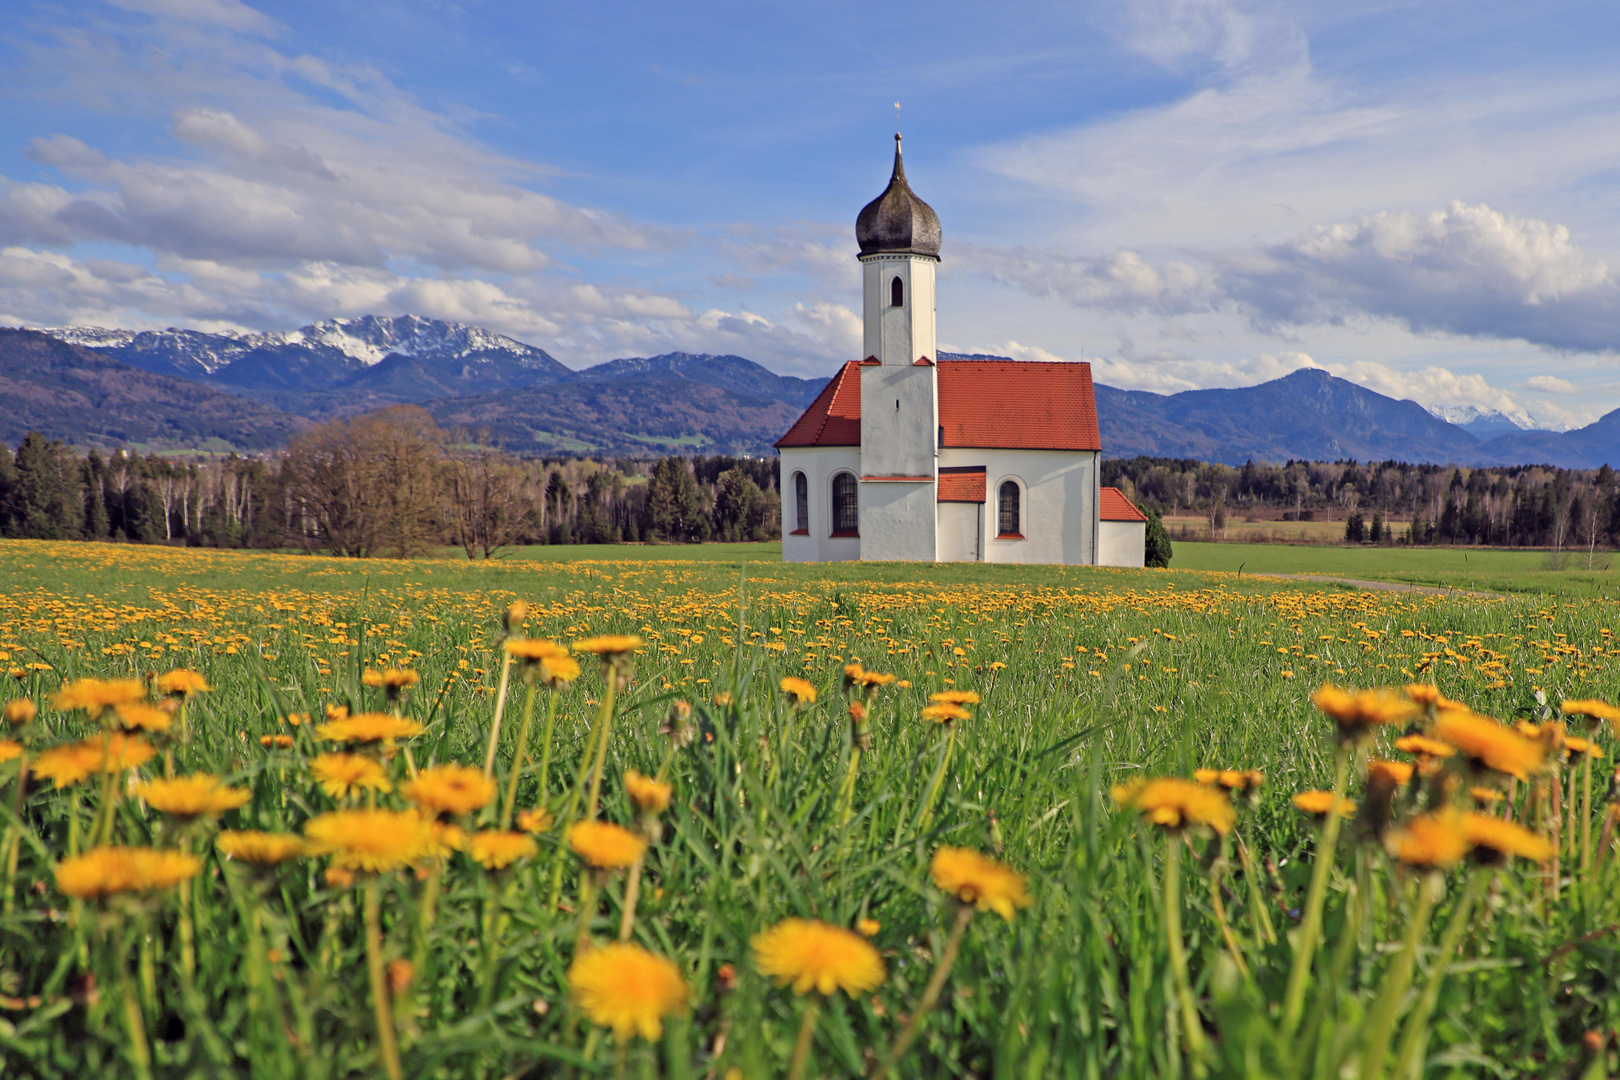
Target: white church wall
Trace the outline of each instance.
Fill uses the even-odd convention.
[[[779,457],[780,481],[783,497],[783,560],[790,562],[812,562],[853,560],[861,557],[861,540],[857,537],[834,537],[830,535],[832,527],[832,480],[838,472],[847,472],[859,479],[861,466],[861,453],[859,447],[800,447],[781,449]],[[797,471],[805,473],[808,490],[808,522],[806,535],[794,535],[795,521],[794,475]]]
[[[1081,565],[1094,563],[1095,525],[1099,456],[1096,452],[949,448],[940,451],[939,466],[985,466],[987,485],[984,518],[983,562]],[[1021,485],[1021,539],[998,538],[1000,486],[1009,478]]]
[[[936,557],[935,530],[936,485],[931,480],[924,482],[863,482],[860,486],[861,508],[861,524],[860,559],[872,561],[934,561]]]
[[[961,502],[939,502],[937,506],[937,560],[941,562],[968,562],[981,561],[983,504]]]
[[[1145,522],[1121,521],[1102,521],[1099,527],[1099,552],[1098,565],[1142,568],[1145,564]]]
[[[908,366],[920,357],[935,358],[935,282],[936,260],[925,256],[892,254],[864,256],[863,262],[864,354],[891,366]],[[903,288],[903,305],[892,306],[892,280],[900,277]]]
[[[934,476],[936,445],[938,441],[937,368],[931,367],[867,365],[859,368],[861,380],[861,431],[863,476]]]

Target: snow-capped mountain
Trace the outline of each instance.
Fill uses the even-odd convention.
[[[1559,431],[1565,428],[1544,424],[1524,410],[1505,411],[1472,405],[1449,406],[1432,404],[1426,407],[1432,415],[1464,429],[1482,440],[1488,440],[1525,431]]]
[[[252,391],[280,394],[329,391],[343,387],[375,391],[393,400],[426,400],[452,393],[474,393],[569,379],[573,373],[543,350],[480,327],[407,315],[330,319],[288,332],[218,333],[172,328],[159,331],[133,331],[92,327],[47,328],[40,331],[62,341],[94,349],[139,369]]]

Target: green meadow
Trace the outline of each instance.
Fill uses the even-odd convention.
[[[1499,724],[1484,730],[1505,756],[1416,756],[1394,745],[1407,731],[1439,731],[1435,710],[1391,696],[1339,708],[1343,728],[1311,701],[1325,682],[1356,689],[1422,684],[1503,721],[1564,722],[1612,755],[1613,731],[1558,712],[1563,699],[1620,697],[1610,646],[1620,612],[1594,585],[1548,594],[1490,584],[1544,572],[1507,559],[1479,568],[1482,597],[1368,590],[1261,574],[1336,573],[1358,578],[1472,573],[1479,553],[1372,551],[1178,543],[1172,571],[1000,566],[781,565],[768,547],[525,549],[495,562],[379,560],[0,541],[0,668],[39,716],[13,728],[0,780],[0,1058],[6,1076],[297,1077],[1236,1077],[1603,1076],[1615,1068],[1620,880],[1604,759],[1573,754],[1550,725],[1533,739]],[[381,813],[374,848],[420,824],[412,779],[449,763],[481,771],[490,759],[489,802],[437,820],[434,845],[400,850],[398,865],[358,866],[340,843],[262,868],[225,855],[221,832],[315,836],[331,815]],[[151,754],[129,768],[100,754],[79,780],[18,779],[24,765],[116,733],[121,714],[54,705],[60,688],[83,678],[145,680],[176,668],[200,671],[211,688],[186,700],[183,726],[127,734]],[[573,643],[608,634],[639,637],[629,671],[579,651],[580,675],[549,685],[505,664],[507,637]],[[196,860],[184,883],[82,889],[72,859],[139,846]],[[758,936],[791,918],[823,923],[836,946],[788,958],[830,980],[801,992],[760,956]],[[596,789],[597,816],[649,841],[633,870],[587,868],[571,833]],[[167,813],[141,793],[169,773],[215,777],[246,800],[221,812]],[[586,993],[586,958],[616,957],[620,940],[679,974],[673,997],[607,969]],[[391,742],[339,742],[323,722],[347,709],[413,724]],[[1543,850],[1506,857],[1459,823],[1468,812],[1526,827]],[[333,753],[365,759],[386,783],[335,794],[311,770]],[[972,850],[1005,869],[968,885],[938,871],[940,849]],[[630,770],[671,783],[669,807],[649,815],[631,804]],[[1319,818],[1295,807],[1294,795],[1337,788],[1352,816]],[[1202,768],[1263,772],[1252,792],[1193,783]],[[419,675],[397,703],[363,676],[391,668]],[[925,717],[931,694],[976,694],[964,717]],[[513,863],[487,866],[474,838],[512,834]],[[1417,770],[1393,790],[1367,782],[1375,758]],[[865,949],[878,959],[876,982],[850,976]],[[782,691],[784,677],[807,680],[813,702]],[[849,685],[849,664],[887,678]]]

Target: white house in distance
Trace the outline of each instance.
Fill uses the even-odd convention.
[[[942,235],[937,215],[906,184],[898,136],[890,186],[858,215],[856,230],[863,270],[864,360],[846,363],[776,445],[779,450],[785,561],[885,560],[1116,565],[1143,566],[1145,518],[1117,489],[1100,487],[1100,439],[1089,363],[936,358],[935,277]]]

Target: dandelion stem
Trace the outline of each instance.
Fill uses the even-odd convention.
[[[151,1060],[142,1011],[128,967],[127,956],[121,956],[119,963],[120,986],[123,1020],[129,1045],[129,1055],[135,1076],[147,1080],[151,1077]]]
[[[1258,870],[1253,861],[1241,834],[1235,834],[1237,847],[1244,876],[1250,895],[1251,914],[1255,925],[1256,944],[1275,943],[1277,939],[1267,909]]]
[[[806,1003],[788,1073],[788,1080],[800,1080],[813,1043],[813,1038],[821,1003],[819,997],[811,997]]]
[[[1247,979],[1250,974],[1250,969],[1244,957],[1239,941],[1228,920],[1220,884],[1219,870],[1212,867],[1208,876],[1211,904],[1225,943],[1240,972]]]
[[[1201,1019],[1193,996],[1184,947],[1181,919],[1180,859],[1181,837],[1173,833],[1167,842],[1164,876],[1164,896],[1166,933],[1169,955],[1186,1031],[1186,1040],[1193,1059],[1194,1074],[1201,1077],[1204,1073],[1203,1059],[1207,1049]]]
[[[600,730],[595,763],[593,768],[585,817],[586,820],[594,820],[597,814],[603,770],[610,736],[616,685],[619,671],[613,666],[609,665],[607,684],[599,711],[597,726]]]
[[[917,830],[921,832],[926,830],[932,822],[933,810],[943,784],[943,780],[953,753],[956,736],[956,724],[951,722],[941,759],[931,780],[922,811],[918,819]]]
[[[1589,743],[1587,751],[1582,755],[1581,790],[1581,819],[1579,865],[1583,876],[1589,871],[1591,863],[1591,822],[1590,809],[1591,791],[1592,751],[1595,747],[1595,743]]]
[[[1361,1066],[1358,1076],[1365,1080],[1379,1080],[1387,1057],[1397,1012],[1411,982],[1419,943],[1425,934],[1437,893],[1443,891],[1444,881],[1438,873],[1429,872],[1419,880],[1416,905],[1408,921],[1407,932],[1401,949],[1386,975],[1379,994],[1362,1028],[1370,1040],[1363,1051]]]
[[[624,942],[629,940],[634,924],[645,857],[644,853],[637,856],[628,873],[625,890],[623,908],[619,930],[619,941]]]
[[[972,905],[962,905],[958,909],[944,948],[921,998],[884,1060],[868,1074],[868,1080],[875,1080],[888,1074],[905,1054],[920,1033],[923,1019],[936,1003],[957,957],[963,935],[974,911]]]
[[[515,754],[508,782],[500,819],[500,828],[505,829],[509,828],[515,811],[515,803],[518,784],[522,774],[527,748],[527,742],[532,720],[537,691],[535,683],[531,682],[528,687],[523,718],[520,725]]]
[[[578,956],[588,947],[591,923],[594,914],[595,898],[591,871],[587,870],[581,874],[578,904],[578,921],[576,933],[574,955]]]
[[[538,805],[545,806],[548,800],[549,769],[552,756],[555,724],[558,700],[558,690],[554,687],[549,694],[547,716],[542,740],[543,744],[542,755],[538,778],[539,786],[539,796]]]
[[[1420,999],[1407,1021],[1397,1053],[1396,1077],[1403,1078],[1414,1075],[1426,1040],[1428,1022],[1434,1010],[1446,974],[1478,899],[1494,876],[1493,871],[1487,868],[1475,872],[1455,907],[1440,939],[1439,950]]]
[[[1314,952],[1319,940],[1328,878],[1334,861],[1342,817],[1338,812],[1330,812],[1325,816],[1315,853],[1303,922],[1286,993],[1282,1027],[1285,1034],[1295,1032],[1302,1017]],[[1348,781],[1350,752],[1342,746],[1336,752],[1335,778],[1330,806],[1336,808]]]
[[[365,943],[381,1062],[389,1080],[402,1080],[403,1075],[395,1038],[386,974],[383,961],[380,916],[380,885],[375,875],[368,875],[365,885],[364,908]]]
[[[491,728],[484,767],[485,778],[493,777],[493,773],[500,728],[504,711],[512,663],[511,654],[503,652],[503,661],[496,703]]]

